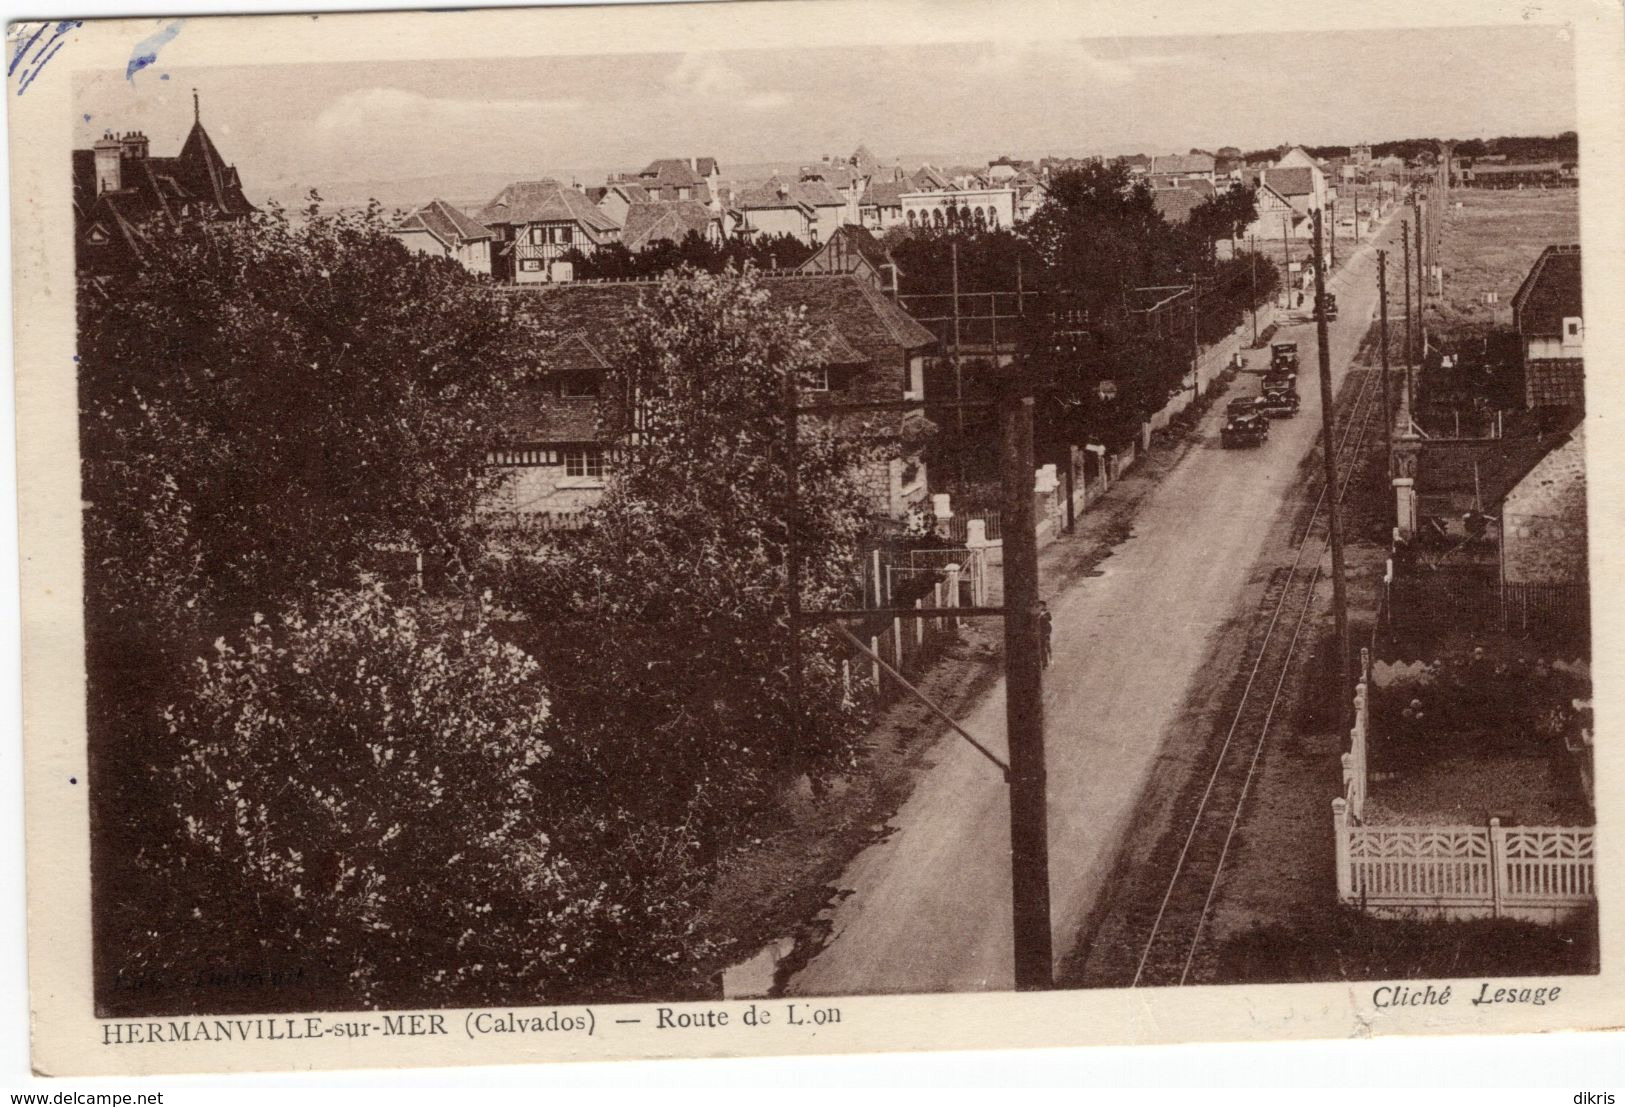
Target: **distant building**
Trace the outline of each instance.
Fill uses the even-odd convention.
[[[977,188],[973,189],[955,189],[927,192],[906,192],[900,197],[906,225],[939,228],[958,225],[996,227],[1011,227],[1015,221],[1016,190],[1009,188]]]
[[[646,198],[656,200],[693,200],[711,206],[716,203],[715,194],[721,175],[720,166],[714,157],[659,158],[635,174],[618,174],[607,184],[632,183],[641,186],[646,192]]]
[[[726,241],[725,217],[697,200],[645,201],[632,204],[628,209],[620,234],[620,241],[627,249],[636,252],[661,242],[681,243],[690,233],[696,234],[710,243],[719,245]]]
[[[1201,181],[1210,186],[1215,183],[1216,161],[1212,155],[1203,153],[1155,157],[1151,161],[1146,174],[1154,188],[1173,188],[1184,187],[1195,181]]]
[[[588,198],[610,219],[618,225],[624,225],[629,208],[634,204],[649,202],[653,199],[650,194],[642,185],[623,181],[583,190]]]
[[[1513,319],[1522,345],[1526,403],[1530,408],[1584,407],[1583,315],[1580,245],[1549,245],[1538,258],[1512,299]]]
[[[788,234],[815,248],[828,240],[835,230],[846,222],[847,199],[820,180],[792,181],[776,176],[757,188],[742,191],[733,197],[733,205],[742,217],[739,233],[761,237]]]
[[[107,133],[90,148],[71,151],[76,263],[81,275],[110,277],[128,274],[144,264],[147,246],[141,227],[149,220],[190,218],[243,219],[257,210],[244,195],[237,169],[225,162],[201,123],[200,108],[194,91],[194,124],[176,157],[151,156],[148,137],[139,132]]]
[[[494,232],[493,275],[500,280],[519,284],[540,283],[569,277],[556,265],[573,249],[589,255],[600,247],[620,240],[620,225],[577,188],[566,187],[553,178],[511,183],[474,216]]]
[[[883,231],[905,223],[901,198],[904,192],[912,188],[907,182],[898,180],[880,181],[871,180],[859,202],[859,221],[861,225],[872,230]]]
[[[430,255],[452,257],[472,272],[487,276],[492,275],[492,252],[493,232],[443,200],[435,199],[408,215],[392,229],[392,235],[413,251]]]
[[[853,274],[866,281],[879,291],[894,292],[901,272],[890,252],[867,228],[845,224],[811,257],[797,268],[796,272],[802,274]]]

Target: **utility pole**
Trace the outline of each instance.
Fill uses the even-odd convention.
[[[1416,385],[1425,360],[1427,341],[1425,329],[1426,284],[1424,277],[1424,262],[1425,242],[1423,235],[1424,205],[1419,205],[1417,211],[1417,223],[1413,230],[1415,241],[1416,277],[1415,302],[1416,312],[1413,391],[1412,398],[1414,403]]]
[[[1014,978],[1016,990],[1044,990],[1053,985],[1047,833],[1047,809],[1037,548],[1035,525],[1033,428],[1034,398],[1024,359],[1018,358],[1013,376],[1005,378],[1000,407],[1000,445],[1003,488],[1005,647],[1010,804]]]
[[[1258,345],[1257,296],[1256,262],[1257,258],[1255,237],[1249,235],[1250,274],[1251,288],[1252,344],[1255,349]]]
[[[961,345],[958,249],[958,244],[955,240],[951,245],[953,308],[953,361],[958,439],[955,449],[959,487],[962,491],[965,484],[965,425]]]
[[[1408,220],[1401,220],[1406,319],[1404,376],[1407,417],[1414,420],[1414,404],[1411,378],[1413,359],[1413,330],[1414,320],[1410,257],[1411,253],[1410,236],[1410,224]]]
[[[1385,479],[1390,481],[1393,477],[1393,416],[1390,398],[1390,381],[1388,315],[1386,272],[1386,250],[1378,250],[1382,400],[1384,411]]]
[[[1286,292],[1286,308],[1290,309],[1292,305],[1291,299],[1290,242],[1288,235],[1288,216],[1283,212],[1282,221],[1283,253],[1282,284]]]
[[[1193,401],[1200,397],[1200,348],[1199,333],[1200,311],[1200,279],[1193,276],[1192,290],[1193,294],[1192,359]]]
[[[1325,494],[1329,510],[1329,540],[1332,556],[1333,598],[1339,661],[1337,697],[1340,708],[1340,730],[1347,730],[1349,723],[1350,664],[1347,607],[1334,430],[1334,394],[1332,384],[1328,326],[1326,316],[1323,266],[1316,266],[1315,274],[1317,342],[1322,404],[1323,452],[1326,486]],[[1314,236],[1317,257],[1322,247],[1323,227],[1322,214],[1318,209],[1314,214]]]
[[[1330,237],[1330,253],[1329,266],[1335,270],[1337,251],[1337,223],[1335,209],[1335,201],[1327,201],[1330,209],[1331,226]]]

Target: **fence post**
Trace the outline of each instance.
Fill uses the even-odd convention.
[[[917,648],[923,644],[924,630],[925,619],[916,617],[912,620],[915,625],[915,643]],[[913,608],[917,612],[921,609],[923,597],[914,599]]]
[[[894,667],[900,671],[904,670],[904,646],[900,616],[894,616],[893,624],[894,644]]]
[[[870,650],[872,655],[871,666],[871,677],[878,697],[881,687],[880,648],[878,636],[871,636],[869,640]]]
[[[1502,917],[1509,874],[1506,861],[1505,830],[1501,825],[1498,817],[1491,817],[1489,821],[1489,841],[1490,867],[1492,883],[1493,915],[1497,918]]]
[[[947,599],[946,606],[950,608],[956,608],[960,606],[960,566],[955,563],[949,563],[945,568],[945,590]],[[959,625],[959,620],[957,616],[953,616],[948,621],[949,626],[956,629]]]
[[[1344,903],[1352,901],[1353,897],[1352,875],[1350,865],[1349,829],[1347,818],[1347,803],[1342,797],[1336,797],[1332,801],[1335,841],[1335,858],[1337,889],[1339,901]]]

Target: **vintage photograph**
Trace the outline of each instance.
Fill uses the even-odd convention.
[[[1436,1003],[1436,982],[1469,979],[1486,1003],[1541,1005],[1568,980],[1602,972],[1596,837],[1579,91],[1573,33],[1565,23],[828,45],[822,43],[211,64],[170,51],[199,25],[248,42],[257,20],[132,20],[127,64],[84,66],[52,50],[95,24],[12,25],[11,84],[48,72],[69,91],[54,205],[71,206],[73,349],[82,629],[82,706],[93,1014],[137,1042],[209,1040],[227,1015],[772,1000],[809,1023],[839,1022],[838,997],[1360,982],[1376,1009]]]

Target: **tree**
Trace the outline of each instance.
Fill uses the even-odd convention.
[[[534,660],[480,626],[444,624],[392,603],[377,584],[324,593],[271,622],[256,615],[240,636],[216,641],[212,658],[195,662],[189,684],[165,715],[168,748],[150,772],[177,832],[141,861],[170,883],[179,909],[134,961],[181,970],[208,963],[296,966],[312,1000],[351,1004],[473,1000],[494,995],[546,995],[616,909],[555,848],[544,830],[534,772],[552,751],[542,737],[549,709]]]
[[[489,439],[526,367],[499,296],[454,261],[411,253],[387,234],[380,210],[324,216],[314,204],[297,223],[280,210],[235,223],[160,219],[139,228],[145,265],[118,282],[81,281],[77,305],[89,726],[100,999],[141,933],[168,919],[155,906],[172,904],[166,873],[136,864],[173,844],[169,797],[157,789],[169,768],[162,710],[182,696],[188,664],[218,635],[234,634],[255,612],[282,612],[314,590],[351,587],[384,547],[419,549],[468,566],[481,548],[482,533],[474,508],[495,479],[484,465]]]
[[[577,770],[551,784],[563,801],[587,797],[649,825],[694,827],[707,858],[742,833],[752,813],[797,773],[818,774],[850,759],[862,718],[840,683],[840,650],[823,629],[790,627],[786,613],[787,540],[793,532],[800,551],[802,605],[808,609],[850,602],[857,540],[866,520],[866,503],[857,479],[865,452],[815,417],[800,420],[794,467],[798,496],[791,501],[786,384],[813,366],[813,344],[805,319],[773,308],[751,273],[689,274],[669,276],[648,294],[642,314],[613,358],[615,394],[637,398],[625,417],[630,440],[586,529],[565,550],[553,546],[514,566],[502,602],[523,617],[522,633],[556,676],[558,727],[579,755],[560,759]],[[790,634],[801,636],[800,701],[792,693]]]

